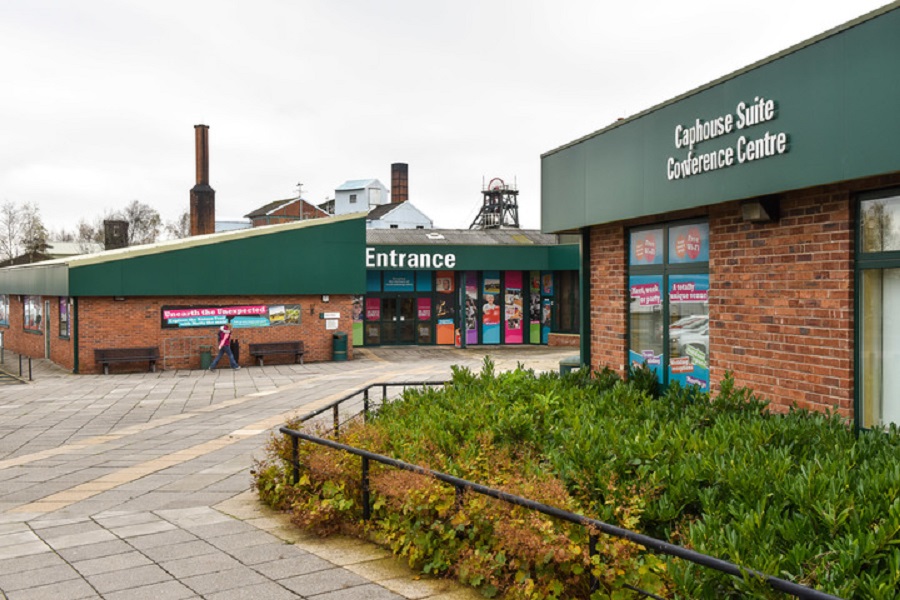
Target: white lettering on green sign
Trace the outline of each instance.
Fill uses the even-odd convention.
[[[377,251],[371,247],[366,247],[366,268],[426,269],[453,269],[456,265],[456,256],[452,253],[405,253],[394,250],[386,251]]]
[[[731,133],[775,120],[777,116],[777,106],[774,100],[756,96],[752,103],[738,102],[734,112],[704,121],[698,118],[690,126],[676,125],[675,130],[675,149],[688,149],[687,157],[680,159],[670,156],[666,162],[666,174],[669,181],[683,179],[693,176],[786,153],[789,151],[789,137],[787,133],[766,131],[762,136],[752,137],[742,134],[733,145],[711,150],[707,152],[698,152],[695,146]]]

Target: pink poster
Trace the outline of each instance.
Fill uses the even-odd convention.
[[[518,271],[507,271],[505,277],[504,314],[505,328],[505,343],[510,344],[523,344],[524,318],[523,295],[522,285],[523,285],[522,273]]]
[[[366,321],[376,321],[380,320],[381,315],[380,314],[381,303],[379,298],[366,298]]]
[[[429,321],[431,318],[432,307],[431,302],[431,298],[424,297],[418,297],[417,300],[417,305],[418,321]]]

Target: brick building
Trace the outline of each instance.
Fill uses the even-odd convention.
[[[895,75],[900,49],[900,3],[894,3],[715,81],[542,155],[542,230],[582,235],[582,357],[593,369],[609,366],[624,375],[630,366],[647,363],[665,386],[674,382],[716,389],[727,372],[784,411],[793,405],[816,410],[835,409],[862,428],[900,422],[900,370],[893,369],[900,353],[900,248],[900,80]]]
[[[351,331],[353,298],[365,290],[366,273],[362,259],[365,246],[365,215],[355,215],[211,234],[0,269],[0,329],[5,347],[30,357],[45,357],[76,373],[101,373],[93,351],[104,348],[158,347],[162,369],[199,369],[202,348],[215,343],[217,328],[230,319],[241,348],[257,342],[303,341],[306,361],[331,361],[336,331]],[[135,370],[136,364],[115,364],[109,370]],[[253,364],[246,350],[238,353],[240,364]],[[294,356],[274,358],[292,361]]]

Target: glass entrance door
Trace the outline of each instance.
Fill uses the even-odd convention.
[[[416,306],[416,300],[414,296],[389,296],[382,299],[381,344],[415,344]]]

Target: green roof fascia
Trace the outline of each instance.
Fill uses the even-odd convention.
[[[370,244],[367,249],[367,269],[379,271],[388,270],[443,270],[466,271],[501,270],[578,270],[579,266],[578,249],[577,245],[460,245],[378,245]],[[427,264],[434,265],[433,256],[440,255],[441,266],[436,269],[432,266],[410,266],[410,256],[429,256]],[[453,267],[445,267],[447,257],[453,255]],[[378,255],[386,255],[380,264]],[[419,265],[426,264],[422,259],[418,259]]]
[[[549,256],[549,270],[556,271],[572,270],[576,271],[580,269],[581,265],[581,251],[580,244],[565,244],[548,248]]]
[[[900,121],[895,114],[900,103],[900,78],[893,76],[900,53],[900,1],[890,5],[695,90],[542,155],[542,230],[546,232],[576,231],[582,227],[691,208],[900,171]],[[752,105],[757,97],[774,101],[774,117],[694,144],[695,157],[730,149],[736,154],[742,136],[749,141],[785,133],[786,151],[680,178],[669,177],[669,159],[679,162],[687,159],[689,148],[676,148],[676,126],[684,128],[730,115],[736,120],[740,102]]]
[[[151,247],[143,253],[140,247],[125,249],[116,259],[103,258],[103,253],[72,261],[69,266],[70,290],[72,296],[141,296],[323,294],[359,294],[365,292],[365,270],[361,259],[365,246],[365,215],[358,213],[350,217],[338,217],[262,227],[198,237],[170,247]]]
[[[22,265],[0,269],[0,294],[44,295],[49,296],[60,296],[64,297],[69,295],[68,267],[64,264],[48,264],[36,263],[32,265]]]

